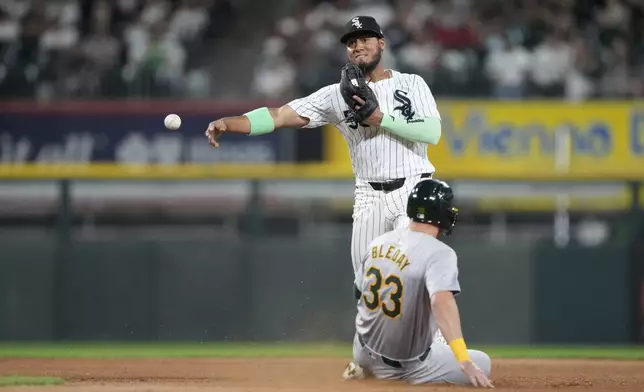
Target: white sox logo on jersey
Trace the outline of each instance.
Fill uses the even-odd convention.
[[[397,89],[394,93],[394,99],[401,105],[394,107],[394,111],[399,111],[404,118],[408,122],[421,122],[424,120],[412,120],[415,112],[412,108],[411,100],[407,97],[408,93],[405,91]],[[357,129],[358,125],[355,121],[351,120],[347,120],[347,125],[352,129]],[[351,110],[344,110],[343,113],[345,118],[350,114]],[[368,127],[368,125],[360,124],[365,127]]]
[[[358,17],[356,17],[351,20],[352,21],[352,25],[356,27],[357,28],[362,28],[362,23],[360,22]]]
[[[400,111],[401,115],[408,121],[412,120],[413,116],[415,115],[415,111],[413,110],[411,104],[411,100],[407,96],[408,93],[402,90],[395,90],[394,94],[394,98],[400,105],[395,107],[393,111]]]

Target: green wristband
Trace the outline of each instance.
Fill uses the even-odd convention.
[[[267,107],[262,107],[244,114],[248,119],[250,123],[250,134],[251,136],[267,134],[272,132],[275,128],[275,124],[271,114]]]

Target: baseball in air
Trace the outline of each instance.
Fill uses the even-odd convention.
[[[177,130],[181,125],[181,118],[176,114],[170,114],[165,117],[164,123],[166,128],[170,130]]]

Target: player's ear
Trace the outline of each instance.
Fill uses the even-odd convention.
[[[386,39],[380,38],[379,39],[379,45],[382,51],[383,50],[384,50],[386,45],[385,40]]]

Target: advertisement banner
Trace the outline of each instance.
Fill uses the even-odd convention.
[[[219,108],[215,105],[203,105],[182,110],[175,105],[169,104],[136,109],[126,102],[106,105],[101,103],[58,107],[54,105],[50,107],[35,105],[29,111],[29,104],[0,107],[0,164],[6,165],[63,163],[84,164],[154,164],[171,165],[225,163],[243,163],[266,164],[292,160],[294,154],[283,147],[290,145],[283,142],[284,133],[277,132],[259,137],[249,137],[242,135],[226,134],[222,142],[222,148],[215,149],[209,145],[204,133],[210,121],[221,117],[243,113],[246,107]],[[181,114],[182,124],[180,130],[172,131],[164,128],[163,119],[168,112]]]
[[[197,176],[218,176],[210,173],[213,165],[233,169],[240,164],[266,165],[267,172],[284,177],[300,174],[290,166],[282,174],[274,164],[295,164],[302,144],[324,150],[324,162],[317,161],[314,173],[331,173],[334,178],[352,178],[352,173],[346,143],[335,127],[326,127],[322,146],[298,137],[310,131],[292,132],[281,130],[258,138],[228,134],[222,140],[222,149],[212,149],[203,134],[209,122],[216,118],[240,114],[257,107],[282,105],[274,102],[246,102],[241,104],[208,102],[126,102],[74,102],[43,104],[27,103],[0,103],[0,173],[5,177],[55,177],[60,170],[53,172],[52,163],[75,165],[74,173],[91,177],[93,169],[100,176],[117,177],[133,167],[147,167],[140,176],[154,175],[161,165],[167,178],[189,169]],[[437,176],[447,179],[536,180],[564,179],[613,180],[644,180],[644,105],[624,102],[600,102],[577,104],[558,102],[526,102],[438,101],[443,121],[443,134],[439,144],[428,148],[428,156],[437,168]],[[163,125],[163,118],[169,113],[178,113],[184,121],[179,131],[169,131]],[[245,175],[239,171],[229,175]]]
[[[559,102],[514,102],[510,103],[473,101],[437,102],[443,123],[443,134],[439,144],[428,148],[428,156],[437,168],[437,175],[444,178],[481,179],[524,179],[531,180],[564,178],[603,180],[644,179],[644,105],[615,102],[598,102],[578,104]],[[346,144],[335,128],[329,127],[326,131],[326,157],[329,161],[350,166]]]

